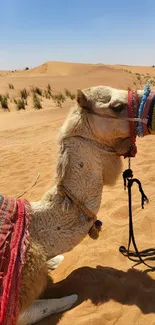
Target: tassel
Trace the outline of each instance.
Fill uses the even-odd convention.
[[[96,230],[97,228],[99,233],[102,229],[102,221],[98,220],[96,220],[95,224]]]
[[[138,116],[138,118],[142,118],[143,110],[148,97],[150,92],[150,83],[147,83],[144,89],[144,93],[142,99],[139,109]],[[143,137],[144,136],[142,123],[139,122],[138,125],[137,130],[137,134],[139,137]]]
[[[93,227],[89,230],[89,236],[93,239],[95,240],[98,239],[99,235],[99,233],[95,226],[91,226]]]
[[[89,236],[93,239],[95,240],[98,239],[99,235],[99,233],[102,229],[102,222],[100,220],[96,220],[96,221],[89,231]]]

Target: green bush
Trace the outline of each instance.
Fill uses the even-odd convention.
[[[14,89],[14,88],[13,84],[8,84],[9,88],[10,89]]]
[[[33,87],[32,90],[32,92],[37,94],[41,96],[42,96],[42,90],[38,87]]]
[[[62,104],[65,100],[66,99],[64,95],[61,93],[59,93],[52,96],[52,97],[55,102],[57,106],[62,106]]]
[[[48,84],[47,87],[47,89],[45,89],[44,94],[44,96],[48,99],[52,98],[52,90],[50,84]]]
[[[0,102],[3,109],[9,109],[8,104],[8,96],[6,95],[0,95]]]
[[[33,104],[35,109],[41,109],[42,107],[41,102],[40,104],[40,100],[35,92],[33,94]]]
[[[60,92],[58,93],[55,95],[54,94],[54,99],[58,100],[62,102],[66,101],[65,100],[65,95],[64,97],[63,93]]]
[[[67,89],[64,90],[65,92],[66,97],[71,98],[69,99],[74,100],[76,97],[76,95],[72,93]]]
[[[76,96],[75,94],[71,93],[71,97],[70,95],[71,100],[75,100]]]
[[[21,99],[27,99],[27,98],[29,94],[29,93],[25,87],[24,89],[20,90],[20,93]]]
[[[47,86],[47,90],[52,91],[51,86],[49,83]]]
[[[19,110],[24,109],[25,111],[25,106],[26,104],[24,100],[25,99],[20,99],[16,101],[18,111]]]
[[[49,93],[48,90],[45,90],[44,93],[45,98],[50,99],[52,96],[53,95]]]

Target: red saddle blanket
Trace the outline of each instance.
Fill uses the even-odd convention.
[[[17,321],[19,309],[19,289],[21,277],[21,273],[24,262],[26,250],[28,246],[29,240],[30,204],[26,200],[22,200],[11,198],[4,197],[0,194],[0,325],[15,325]]]

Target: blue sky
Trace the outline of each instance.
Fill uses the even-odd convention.
[[[151,65],[155,64],[155,0],[105,0],[38,0],[1,0],[0,11],[1,9],[0,22],[0,69],[14,69],[23,68],[27,66],[33,67],[48,61],[63,61],[116,64]]]

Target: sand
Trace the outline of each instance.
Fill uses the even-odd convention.
[[[70,294],[77,293],[79,297],[78,301],[73,309],[62,314],[54,315],[36,324],[39,325],[66,325],[70,324],[79,325],[151,325],[155,324],[155,273],[141,273],[145,269],[142,265],[132,269],[133,263],[119,253],[119,245],[127,245],[128,239],[128,221],[127,192],[124,191],[122,177],[120,176],[115,187],[111,188],[104,187],[102,202],[98,216],[103,222],[103,230],[98,240],[94,241],[88,237],[70,252],[65,254],[65,258],[59,268],[52,272],[53,283],[49,280],[48,288],[45,294],[45,298],[60,297]],[[39,172],[40,177],[36,186],[23,196],[29,200],[38,200],[54,183],[57,149],[57,138],[59,129],[68,113],[72,101],[67,101],[62,108],[57,108],[50,100],[44,103],[44,109],[36,112],[30,105],[26,111],[16,112],[12,107],[10,112],[0,112],[0,168],[1,174],[0,183],[1,193],[10,196],[16,196],[31,186]],[[141,180],[145,191],[151,202],[141,211],[141,198],[135,185],[133,191],[133,211],[135,235],[139,249],[155,247],[155,220],[154,216],[155,200],[155,184],[154,163],[155,155],[154,151],[155,143],[155,136],[149,136],[137,140],[138,152],[136,158],[132,159],[132,168],[136,177]],[[55,89],[60,90],[66,87],[75,91],[76,87],[82,87],[101,83],[112,86],[126,88],[133,85],[135,76],[116,68],[95,66],[94,72],[90,72],[89,76],[81,71],[79,76],[72,76],[77,71],[66,76],[56,76],[48,75],[35,71],[35,78],[34,71],[22,72],[4,74],[0,78],[0,89],[11,92],[16,96],[16,92],[23,87],[35,84],[44,87],[49,80]],[[16,86],[14,90],[9,91],[7,85],[11,82]],[[127,168],[127,160],[123,160],[124,168]],[[85,65],[84,71],[91,68]]]

